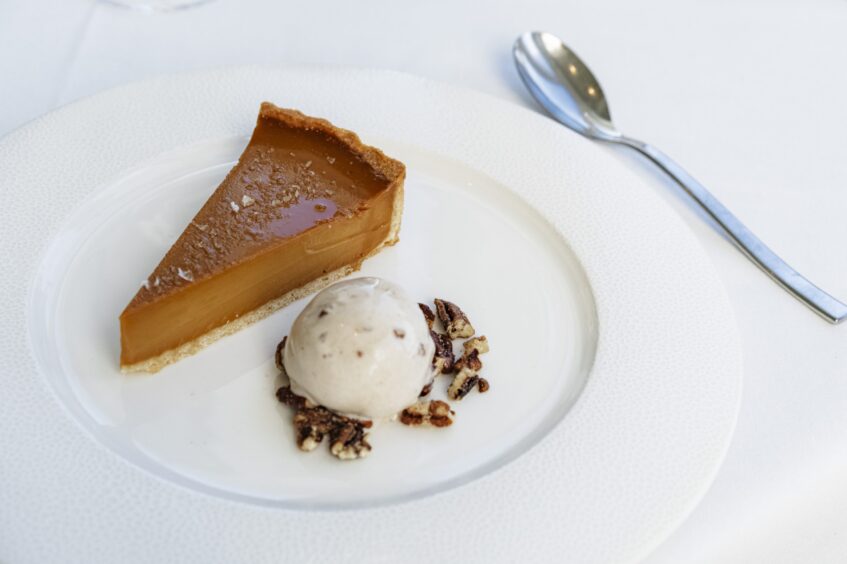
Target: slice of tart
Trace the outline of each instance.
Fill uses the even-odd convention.
[[[154,372],[264,317],[295,300],[304,297],[359,269],[364,259],[397,242],[403,203],[404,165],[360,141],[357,135],[325,121],[263,102],[253,135],[239,160],[156,267],[120,316],[121,340],[121,369],[126,372]]]

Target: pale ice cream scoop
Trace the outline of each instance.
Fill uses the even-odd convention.
[[[434,346],[426,323],[418,305],[397,285],[379,278],[368,277],[349,280],[335,284],[318,293],[295,320],[285,345],[283,360],[294,393],[342,414],[366,418],[380,418],[393,416],[416,401],[422,388],[431,382],[433,377],[432,361]]]

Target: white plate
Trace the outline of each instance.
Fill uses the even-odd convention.
[[[14,521],[0,513],[0,558],[41,561],[57,558],[91,561],[174,560],[182,561],[343,560],[630,560],[644,555],[691,510],[711,480],[729,441],[740,398],[740,357],[732,316],[717,276],[690,234],[662,203],[600,148],[535,114],[477,94],[393,73],[363,71],[247,68],[165,78],[109,91],[42,118],[0,141],[0,171],[5,203],[2,243],[9,267],[2,276],[2,368],[8,384],[0,402],[4,462],[0,467],[0,507],[14,507]],[[457,423],[445,431],[385,425],[373,430],[374,454],[362,462],[339,464],[323,450],[306,455],[295,451],[288,410],[276,403],[272,350],[304,303],[298,303],[152,377],[124,377],[117,372],[117,314],[239,153],[263,98],[329,118],[408,163],[409,174],[401,244],[368,261],[362,273],[393,278],[421,300],[443,295],[462,305],[493,344],[484,369],[493,389],[457,404]]]

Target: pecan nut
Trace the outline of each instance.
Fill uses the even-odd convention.
[[[474,329],[468,318],[462,310],[455,304],[445,300],[435,299],[436,311],[450,338],[455,339],[472,337],[474,334]]]
[[[373,447],[368,443],[366,430],[373,426],[371,421],[354,419],[337,414],[322,406],[314,405],[305,398],[294,393],[289,386],[280,387],[276,394],[279,401],[293,408],[295,412],[293,420],[298,448],[304,451],[312,451],[322,442],[325,436],[329,436],[330,452],[340,460],[350,460],[367,456]]]
[[[337,417],[336,424],[330,431],[330,451],[333,455],[342,460],[351,460],[359,458],[363,458],[369,454],[371,450],[371,446],[367,440],[367,434],[364,429],[370,427],[370,421],[367,426],[361,422],[351,419],[343,417]]]
[[[478,374],[469,368],[464,366],[454,378],[448,389],[448,396],[454,400],[461,400],[478,384],[479,378]]]
[[[489,352],[489,346],[488,341],[486,336],[480,336],[478,337],[474,337],[470,339],[463,344],[464,351],[466,355],[472,353],[470,352],[475,351],[479,354],[483,354]]]
[[[482,363],[478,351],[474,349],[469,353],[462,356],[459,360],[455,362],[453,367],[456,372],[458,372],[466,368],[473,372],[478,374],[482,369]]]
[[[426,396],[431,392],[433,387],[434,381],[431,381],[423,387],[420,393],[419,392],[419,397],[422,397]]]
[[[414,426],[427,425],[437,427],[445,427],[451,425],[455,414],[447,403],[439,400],[427,400],[425,401],[420,401],[408,407],[402,411],[399,417],[400,422],[409,426]]]
[[[426,322],[430,330],[431,330],[435,319],[435,315],[429,306],[419,302],[419,306],[422,312]]]
[[[479,357],[479,353],[477,349],[473,349],[470,353],[465,355],[455,363],[454,368],[457,372],[448,390],[448,395],[451,399],[460,400],[464,398],[474,387],[479,386],[480,391],[488,391],[489,385],[487,381],[481,384],[479,374],[482,369],[482,363]]]
[[[432,363],[435,369],[436,373],[450,373],[453,369],[455,359],[452,342],[448,335],[440,333],[430,329],[430,334],[435,345],[435,351]]]

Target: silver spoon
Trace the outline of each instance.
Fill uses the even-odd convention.
[[[749,230],[703,186],[666,155],[650,145],[623,135],[613,126],[605,96],[597,80],[579,57],[554,35],[542,32],[527,32],[519,37],[513,46],[513,55],[521,78],[534,97],[555,119],[577,132],[589,138],[624,145],[642,153],[681,186],[723,229],[742,252],[765,272],[802,302],[831,323],[836,324],[847,318],[847,306],[811,283],[782,260]]]

